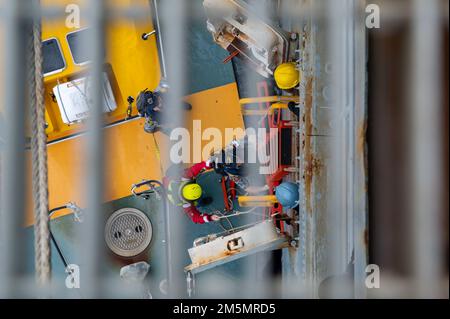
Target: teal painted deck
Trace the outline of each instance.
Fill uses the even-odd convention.
[[[223,64],[222,61],[228,56],[227,52],[214,42],[212,36],[206,28],[206,17],[203,6],[203,0],[189,0],[188,10],[193,14],[188,16],[200,15],[205,18],[196,20],[192,17],[187,23],[187,33],[189,36],[186,43],[186,56],[180,56],[180,58],[186,61],[187,82],[186,95],[196,93],[235,82],[232,63]],[[164,27],[162,24],[162,34],[164,38]]]
[[[160,292],[159,283],[166,278],[164,220],[162,202],[153,195],[148,200],[132,196],[127,197],[104,204],[103,211],[106,220],[112,213],[122,208],[137,208],[146,214],[152,223],[153,233],[152,240],[147,250],[145,259],[151,266],[148,279],[153,297],[164,297]],[[171,210],[172,218],[181,218],[184,229],[181,240],[177,245],[179,251],[183,253],[182,259],[184,263],[174,270],[179,273],[184,273],[184,267],[191,264],[187,249],[191,248],[194,240],[212,233],[218,233],[224,231],[219,223],[209,223],[201,225],[192,223],[180,208],[171,206]],[[55,238],[68,263],[73,263],[79,265],[82,272],[83,266],[78,257],[76,244],[77,238],[77,233],[80,224],[72,219],[74,215],[70,214],[51,220],[51,228]],[[217,281],[228,284],[227,291],[234,291],[239,294],[246,282],[243,278],[244,270],[244,264],[257,256],[249,257],[246,261],[240,260],[234,261],[197,275],[197,291],[203,291],[202,286],[207,284],[206,278],[213,278]],[[209,213],[224,209],[223,195],[219,181],[220,176],[211,170],[200,175],[196,182],[201,184],[207,195],[212,198],[212,202],[207,206],[201,208],[202,212]],[[119,273],[122,266],[136,261],[120,259],[110,254],[101,266],[105,275],[111,278],[119,278]],[[59,288],[64,288],[65,278],[64,266],[54,246],[52,244],[52,266],[54,282]],[[34,254],[33,245],[34,227],[29,227],[25,231],[27,246],[27,270],[31,275],[34,271]],[[233,226],[236,227],[257,221],[260,216],[252,214],[235,217],[229,219]],[[68,296],[78,297],[76,291],[67,290]],[[225,220],[221,220],[226,229],[231,228]],[[105,245],[105,251],[110,251]],[[237,210],[237,201],[234,206]]]
[[[191,21],[188,27],[189,40],[187,44],[187,49],[189,53],[187,58],[188,68],[188,80],[189,94],[195,93],[230,83],[235,82],[235,79],[231,62],[224,64],[222,62],[229,54],[219,46],[213,42],[212,35],[206,30],[206,18],[202,4],[203,0],[194,0],[190,6],[190,10],[196,14],[203,13],[204,20]]]
[[[161,203],[154,196],[148,200],[130,196],[104,205],[105,218],[118,209],[128,207],[136,208],[144,212],[150,219],[153,229],[153,238],[147,250],[148,254],[146,260],[151,266],[148,280],[151,284],[151,292],[155,298],[164,296],[159,292],[159,283],[166,278],[163,213]],[[80,223],[73,221],[73,214],[51,220],[51,228],[55,238],[68,262],[79,265],[82,272],[83,266],[76,254],[76,234]],[[184,221],[184,240],[178,244],[183,252],[184,265],[175,271],[183,273],[183,267],[191,263],[187,251],[192,245],[194,239],[213,233],[222,231],[221,227],[215,223],[201,225],[193,224],[182,211],[174,209],[172,213],[178,214]],[[213,275],[216,280],[225,281],[235,286],[238,292],[242,271],[243,262],[238,260],[199,275],[197,286],[201,292],[202,279]],[[53,282],[63,289],[66,276],[63,264],[54,246],[52,244],[52,264]],[[25,230],[28,254],[27,270],[31,275],[34,271],[34,255],[33,246],[34,228],[30,227]],[[105,275],[118,278],[120,269],[122,265],[117,259],[111,256],[106,258],[102,266]],[[69,295],[76,296],[77,292],[68,290]],[[235,226],[240,224],[236,219],[231,219]]]

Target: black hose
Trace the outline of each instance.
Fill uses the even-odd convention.
[[[65,209],[69,207],[66,205],[62,206],[60,206],[52,209],[49,211],[49,215],[50,215],[55,212],[59,210]]]
[[[68,263],[63,254],[52,232],[50,225],[49,226],[49,231],[51,240],[55,247],[59,256],[65,267],[66,270],[68,266]],[[64,206],[56,207],[49,211],[49,215],[50,215],[56,211],[68,208],[65,204]]]
[[[51,240],[55,246],[59,256],[63,263],[65,267],[66,270],[68,266],[68,263],[63,255],[61,250],[54,237],[51,231],[50,230],[50,234]]]
[[[69,265],[63,254],[61,249],[56,240],[51,230],[50,223],[49,224],[49,231],[51,240],[55,247],[60,258],[64,265],[65,269],[63,270],[68,271],[69,271],[68,266]],[[55,212],[61,210],[69,208],[67,205],[63,205],[65,206],[61,206],[51,209],[49,212],[49,216]],[[82,297],[81,293],[80,293],[77,288],[77,293],[80,299]]]

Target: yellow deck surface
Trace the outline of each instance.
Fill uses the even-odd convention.
[[[160,80],[160,71],[155,37],[150,37],[146,42],[140,38],[142,34],[153,30],[151,19],[149,3],[145,0],[113,0],[107,1],[109,8],[125,8],[131,4],[142,7],[142,11],[147,18],[139,20],[116,19],[107,23],[106,28],[105,48],[106,54],[105,60],[110,74],[110,79],[117,104],[117,110],[105,115],[105,121],[110,123],[124,118],[126,113],[128,96],[136,97],[139,92],[146,88],[153,89],[157,87]],[[66,69],[59,73],[44,77],[46,92],[45,91],[46,117],[48,124],[47,132],[49,140],[54,140],[83,130],[83,124],[68,125],[63,123],[58,106],[52,99],[50,94],[58,82],[62,83],[79,75],[87,67],[74,64],[66,38],[67,34],[78,29],[67,28],[65,19],[54,19],[52,20],[43,20],[42,35],[43,41],[52,38],[57,39],[61,47],[66,64]],[[77,0],[43,0],[41,5],[46,6],[54,5],[59,7],[70,4],[79,4],[83,11],[83,1]],[[81,29],[84,25],[83,12],[81,10]]]
[[[160,165],[152,135],[143,131],[143,119],[138,119],[105,129],[106,157],[105,164],[106,186],[104,200],[109,201],[130,195],[131,185],[144,179],[161,179]],[[72,201],[83,207],[85,204],[83,191],[85,166],[83,162],[83,135],[48,146],[49,184],[49,193],[50,209]],[[243,128],[243,121],[239,104],[236,84],[232,83],[227,85],[200,92],[186,97],[193,107],[192,111],[186,113],[187,127],[192,131],[192,120],[201,119],[203,128],[216,127],[222,132],[227,128]],[[168,165],[168,137],[161,133],[155,133],[156,140],[161,150],[161,159],[165,170]],[[28,174],[27,188],[27,211],[25,224],[30,226],[33,222],[33,215],[31,207],[31,185],[30,174]],[[203,146],[209,141],[202,141]],[[60,214],[68,214],[65,210]],[[224,142],[229,143],[230,139]]]

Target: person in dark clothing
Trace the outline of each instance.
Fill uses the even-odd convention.
[[[168,134],[168,128],[169,130],[168,122],[164,113],[165,111],[164,103],[163,102],[165,93],[158,89],[152,91],[145,89],[139,93],[136,103],[138,112],[140,116],[146,118],[144,129],[147,133],[154,133],[158,131],[162,131],[163,133]],[[183,102],[183,110],[190,110],[193,108],[189,103]]]

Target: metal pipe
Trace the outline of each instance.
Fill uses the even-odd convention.
[[[272,253],[267,251],[245,259],[243,284],[246,288],[240,297],[247,298],[269,298],[274,297],[270,288],[276,283],[271,281],[268,271],[268,266],[271,261]],[[250,92],[251,96],[257,97],[253,99],[240,99],[241,104],[251,101],[256,104],[256,100],[264,106],[263,101],[268,101],[272,98],[265,95],[272,95],[272,92],[258,87],[258,82],[260,82],[259,74],[250,68],[246,72],[243,85],[243,91]],[[254,19],[258,19],[265,24],[270,20],[270,1],[253,1],[248,4],[249,11],[246,13]],[[278,139],[275,143],[262,139],[257,141],[258,145],[264,145],[264,143],[269,143],[269,153],[271,157],[278,156]],[[247,178],[250,180],[259,180],[259,171],[256,167],[250,165]],[[246,126],[255,128],[262,127],[257,117],[246,118]],[[244,217],[245,223],[251,223],[260,218],[259,216],[252,216],[248,215]],[[273,167],[274,161],[270,160],[269,165]],[[283,101],[284,97],[278,97],[275,99]],[[245,7],[245,3],[240,2],[239,5]],[[222,295],[221,297],[229,298],[229,295]],[[241,63],[243,61],[236,61],[236,64]],[[296,98],[290,97],[286,99],[294,99]]]
[[[156,33],[157,43],[158,53],[160,66],[161,74],[162,79],[167,79],[167,71],[166,66],[164,49],[162,32],[161,31],[159,16],[157,0],[149,0],[152,10],[152,15],[154,27]]]
[[[52,232],[51,227],[49,228],[50,236],[51,240],[55,247],[59,256],[65,267],[66,269],[68,265],[68,263],[59,246]],[[49,214],[49,218],[56,212],[60,210],[62,210],[68,208],[67,205],[65,205],[63,206],[57,207],[50,210],[48,216]]]
[[[350,0],[333,0],[327,2],[327,29],[329,60],[332,66],[332,72],[330,76],[332,109],[332,126],[331,130],[332,140],[330,144],[330,159],[326,162],[329,176],[327,206],[327,244],[328,274],[334,276],[339,276],[345,271],[346,261],[346,232],[347,228],[346,221],[346,197],[348,184],[345,177],[348,172],[345,158],[347,149],[346,132],[347,118],[346,107],[352,102],[348,100],[350,70],[346,56],[351,53],[347,51],[348,45],[347,23],[350,18],[349,14]],[[331,297],[340,297],[342,287],[335,284],[329,287],[329,293]]]
[[[367,160],[366,130],[367,124],[367,71],[366,67],[367,63],[367,43],[365,23],[365,15],[364,8],[355,1],[354,12],[354,28],[353,32],[354,42],[354,57],[353,61],[354,79],[353,85],[354,91],[353,97],[354,101],[353,122],[353,128],[352,133],[353,143],[352,155],[353,161],[352,166],[353,176],[352,180],[354,192],[352,201],[350,204],[353,211],[353,225],[354,287],[354,294],[355,298],[367,298],[367,290],[365,285],[366,275],[366,269],[368,261],[368,216],[367,173],[368,167],[366,166]]]
[[[2,38],[4,42],[3,48],[4,52],[2,79],[3,88],[2,93],[3,114],[8,117],[4,124],[5,128],[4,151],[1,157],[0,214],[0,298],[14,297],[17,293],[17,282],[21,266],[24,248],[23,243],[23,237],[21,233],[25,203],[23,196],[24,182],[24,139],[24,123],[26,111],[26,101],[23,87],[26,82],[25,78],[26,42],[27,33],[23,32],[25,24],[22,13],[26,9],[27,1],[3,1],[2,6],[4,10],[4,32]]]
[[[103,242],[103,217],[102,210],[104,178],[104,165],[103,118],[103,74],[105,33],[106,9],[105,1],[101,0],[89,1],[85,14],[88,18],[88,26],[90,31],[87,43],[83,43],[91,59],[90,70],[90,88],[88,93],[92,102],[89,115],[86,145],[87,170],[85,192],[87,206],[85,215],[86,219],[81,225],[80,251],[82,264],[79,268],[82,272],[81,281],[83,295],[89,298],[104,297],[102,293],[102,279],[101,266],[104,259]]]
[[[164,22],[164,27],[168,50],[166,56],[163,51],[159,51],[163,57],[162,63],[163,73],[167,72],[167,77],[170,81],[170,88],[167,93],[164,103],[167,110],[162,116],[170,116],[170,120],[165,121],[173,123],[174,127],[186,127],[185,119],[184,117],[186,112],[179,112],[181,109],[182,98],[186,91],[186,63],[180,57],[186,57],[186,44],[187,40],[186,31],[188,6],[186,1],[168,0],[161,1],[160,13],[161,21]],[[181,246],[184,230],[181,219],[175,217],[179,212],[176,208],[171,207],[166,211],[165,228],[166,238],[167,274],[169,281],[168,294],[169,298],[174,298],[184,296],[186,289],[184,286],[186,282],[182,271],[184,264],[182,257],[183,253]],[[167,150],[169,153],[171,144],[175,141],[171,141]],[[159,50],[162,50],[162,42],[160,42]],[[170,162],[170,153],[166,155]],[[161,30],[156,26],[159,35]],[[168,58],[166,66],[164,58]],[[153,1],[155,6],[157,1]],[[163,69],[167,66],[167,70]]]
[[[142,34],[142,39],[144,40],[148,40],[148,38],[152,35],[156,34],[156,30],[153,30],[153,31],[146,33]]]
[[[442,211],[441,186],[441,171],[444,167],[442,162],[441,115],[441,80],[440,63],[441,59],[440,48],[441,31],[440,16],[440,1],[436,0],[427,1],[421,0],[415,0],[413,4],[414,20],[411,43],[411,66],[412,74],[409,93],[411,106],[409,139],[411,148],[411,162],[410,172],[411,178],[410,201],[412,212],[412,222],[410,232],[413,249],[412,263],[416,287],[417,297],[424,297],[428,298],[439,295],[437,285],[442,273],[442,257],[443,251],[440,244],[441,234],[440,215]]]

